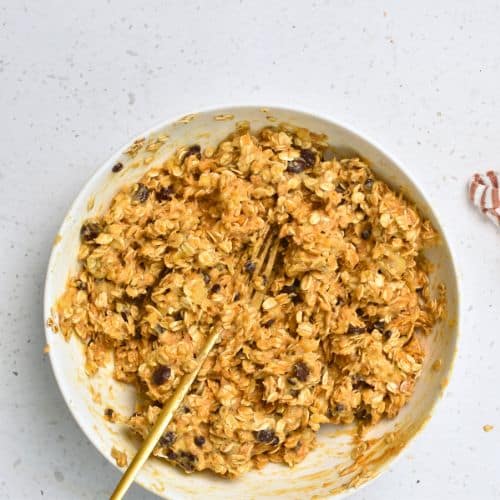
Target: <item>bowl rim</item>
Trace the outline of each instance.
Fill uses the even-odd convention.
[[[455,343],[446,378],[448,383],[455,368],[460,337],[461,309],[460,292],[461,285],[456,263],[456,257],[450,245],[442,224],[439,210],[429,203],[419,181],[415,179],[414,174],[405,169],[399,159],[390,153],[368,134],[344,120],[338,120],[315,109],[278,103],[265,105],[253,102],[246,102],[241,104],[225,103],[200,108],[195,111],[177,113],[157,122],[146,130],[134,135],[119,147],[93,170],[66,211],[56,234],[63,233],[70,215],[79,201],[88,193],[96,176],[106,170],[118,160],[129,145],[139,138],[147,137],[191,114],[219,114],[236,108],[240,111],[262,109],[274,110],[279,112],[300,113],[327,122],[367,143],[401,170],[411,182],[413,189],[426,203],[426,211],[434,216],[436,228],[441,236],[441,242],[449,256],[451,273],[455,282],[456,294]],[[344,498],[360,490],[380,477],[389,467],[402,457],[403,452],[408,450],[411,445],[430,421],[448,388],[447,382],[429,407],[428,416],[406,442],[398,453],[385,461],[376,471],[373,477],[358,486],[334,495],[329,495],[324,498]],[[123,473],[123,469],[117,466],[114,460],[104,452],[97,441],[96,434],[85,428],[81,422],[82,418],[73,406],[69,404],[71,397],[68,386],[64,385],[64,376],[54,357],[51,349],[48,354],[56,383],[68,409],[79,428],[96,449],[116,469]],[[47,267],[43,292],[43,320],[46,344],[50,346],[51,337],[54,333],[47,321],[51,316],[55,298],[49,295],[50,276],[56,257],[56,246],[52,245]],[[169,494],[161,494],[140,478],[140,472],[133,481],[153,494],[169,499],[182,498]]]

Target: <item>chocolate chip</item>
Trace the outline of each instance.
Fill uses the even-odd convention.
[[[158,324],[155,325],[154,330],[157,334],[161,334],[166,330],[163,326],[158,323]]]
[[[152,380],[155,386],[156,385],[161,385],[163,384],[170,378],[171,374],[171,368],[167,366],[163,365],[161,365],[157,367],[153,373]]]
[[[181,311],[177,311],[174,315],[174,320],[179,321],[183,320],[183,312]]]
[[[251,274],[255,271],[256,267],[256,264],[252,261],[247,261],[244,266],[244,270],[248,273]]]
[[[111,418],[112,418],[114,412],[113,409],[109,408],[107,408],[104,413],[106,417]]]
[[[352,382],[353,388],[358,390],[363,389],[371,388],[371,384],[367,383],[363,376],[359,375],[360,374],[355,374],[352,378]]]
[[[275,446],[279,444],[279,438],[276,436],[275,436],[271,443],[271,445]]]
[[[295,398],[299,396],[300,392],[300,391],[296,389],[292,389],[290,392],[291,396]]]
[[[311,150],[306,149],[302,149],[300,155],[301,159],[304,160],[305,164],[307,168],[313,167],[316,161],[316,154]]]
[[[240,294],[238,291],[234,296],[233,300],[236,301],[240,300]]]
[[[364,314],[364,310],[361,308],[357,308],[356,310],[356,314],[359,316],[363,316]]]
[[[123,168],[123,164],[121,162],[117,162],[112,168],[112,172],[115,173],[120,172]]]
[[[87,222],[82,225],[80,232],[81,237],[85,241],[90,241],[95,239],[99,234],[101,230],[100,226],[97,223]]]
[[[363,240],[368,240],[371,236],[371,228],[367,227],[369,228],[365,228],[361,233],[361,236]]]
[[[271,443],[275,437],[275,435],[274,431],[270,430],[260,430],[254,433],[257,441],[264,443]]]
[[[194,155],[196,155],[200,160],[201,156],[201,148],[199,144],[192,144],[194,145],[190,146],[188,150],[187,149],[186,158],[189,156]]]
[[[185,451],[181,451],[179,454],[181,458],[182,458],[189,462],[195,462],[196,460],[196,456],[189,452]]]
[[[162,187],[159,191],[156,192],[156,197],[158,201],[169,201],[171,200],[174,193],[173,188],[170,186],[166,187]]]
[[[385,339],[387,340],[391,338],[392,334],[392,331],[390,330],[386,330],[383,334]]]
[[[172,431],[167,431],[160,439],[160,444],[164,446],[169,446],[175,443],[176,439],[176,434]]]
[[[122,318],[124,322],[128,322],[128,317],[126,312],[124,311],[123,311],[120,313]]]
[[[210,281],[210,277],[208,273],[204,272],[202,272],[203,280],[205,284],[208,284]]]
[[[194,469],[194,463],[197,459],[197,457],[191,453],[186,451],[180,451],[178,457],[178,464],[187,472],[192,472]]]
[[[168,450],[167,454],[167,458],[171,460],[176,460],[177,458],[177,453],[176,453],[172,450]]]
[[[133,199],[138,202],[142,203],[146,202],[149,196],[150,192],[148,188],[143,184],[139,183],[136,191],[134,194]]]
[[[263,327],[268,328],[269,328],[274,324],[275,320],[273,317],[272,319],[270,319],[263,324]]]
[[[296,294],[300,286],[300,280],[296,277],[291,285],[285,285],[280,291],[280,293]],[[292,296],[292,301],[293,301],[295,305],[297,303]]]
[[[280,293],[288,293],[286,294],[296,293],[300,286],[300,279],[296,278],[295,278],[292,284],[283,286],[281,290],[280,289]]]
[[[371,417],[370,414],[366,408],[362,407],[363,408],[359,408],[355,413],[355,417],[358,419],[363,421],[370,420]]]
[[[345,409],[345,405],[341,404],[342,403],[337,403],[335,406],[335,411],[336,413],[340,413],[344,411]]]
[[[86,283],[78,279],[78,280],[75,281],[75,285],[78,290],[82,290],[86,291],[88,288]]]
[[[298,294],[294,294],[292,297],[292,302],[295,306],[296,305],[302,302],[302,297]]]
[[[157,400],[156,400],[152,402],[151,405],[152,406],[160,408],[163,408],[163,403],[161,401]]]
[[[336,192],[341,194],[345,192],[346,191],[346,187],[342,184],[338,184],[335,188],[335,190]]]
[[[304,382],[306,381],[309,375],[310,371],[308,366],[303,362],[297,362],[293,367],[293,373],[296,378],[301,381]]]
[[[220,291],[221,287],[221,285],[219,284],[214,284],[211,288],[211,292],[214,293],[216,293]]]
[[[201,447],[205,444],[205,437],[203,436],[197,436],[194,438],[194,442],[196,446]]]
[[[352,325],[349,325],[347,333],[350,334],[359,334],[365,332],[365,328],[363,327],[356,327]]]
[[[385,326],[385,322],[381,320],[379,320],[373,324],[373,328],[379,330],[381,332],[382,332]]]
[[[142,338],[142,334],[141,331],[140,326],[136,326],[134,333],[134,337],[137,341],[138,340]]]
[[[298,158],[288,162],[287,168],[286,170],[291,173],[300,173],[304,171],[306,167],[306,163],[304,159],[300,158]]]
[[[365,188],[369,191],[371,191],[372,187],[373,187],[374,181],[372,178],[368,178],[365,182],[364,184]]]
[[[184,406],[183,408],[183,412],[186,414],[191,413],[191,411],[189,407],[188,406]]]

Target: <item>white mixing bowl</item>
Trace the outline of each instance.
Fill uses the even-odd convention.
[[[214,145],[233,130],[237,121],[248,120],[253,130],[276,122],[286,122],[327,134],[331,145],[341,154],[358,154],[370,163],[376,175],[396,189],[402,189],[439,231],[443,243],[426,254],[436,266],[433,283],[444,282],[447,290],[448,318],[436,326],[435,331],[426,341],[427,354],[422,375],[411,400],[395,419],[382,421],[370,432],[370,437],[383,436],[373,442],[363,456],[363,469],[348,468],[352,461],[352,430],[332,425],[323,425],[319,434],[319,447],[294,469],[272,464],[259,471],[253,471],[236,480],[223,479],[207,473],[185,474],[158,459],[150,459],[136,480],[146,488],[166,498],[177,499],[238,498],[308,498],[316,496],[323,498],[335,494],[342,496],[353,490],[346,485],[358,487],[378,475],[417,433],[428,419],[448,380],[454,359],[458,333],[458,292],[456,272],[442,227],[421,191],[400,165],[379,147],[359,134],[329,119],[305,112],[282,108],[263,108],[253,106],[214,109],[167,121],[138,137],[149,139],[169,137],[156,154],[142,150],[132,161],[124,152],[126,147],[116,153],[98,169],[79,194],[62,223],[49,263],[45,289],[44,319],[54,318],[52,309],[64,289],[68,278],[77,268],[77,251],[80,243],[79,232],[83,221],[91,215],[102,213],[121,186],[138,180],[146,170],[183,144]],[[50,357],[57,382],[69,408],[79,425],[98,450],[112,463],[111,450],[113,446],[126,452],[130,460],[138,445],[120,425],[103,420],[104,410],[109,407],[128,415],[133,411],[134,395],[132,388],[116,382],[111,378],[111,366],[90,380],[85,374],[83,353],[79,339],[73,338],[68,342],[47,326],[46,335],[50,350]],[[111,167],[120,160],[125,166],[120,173],[111,173]]]

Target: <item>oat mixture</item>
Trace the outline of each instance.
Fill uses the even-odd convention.
[[[223,325],[223,336],[203,366],[195,384],[154,452],[187,472],[210,469],[221,475],[236,476],[272,461],[292,466],[302,460],[314,446],[319,425],[357,422],[362,428],[397,414],[411,396],[425,356],[421,342],[444,312],[444,289],[436,300],[431,298],[428,279],[430,267],[421,254],[423,248],[438,241],[436,231],[403,196],[375,178],[368,165],[359,159],[334,159],[325,136],[283,124],[253,134],[243,125],[215,148],[183,147],[160,167],[151,168],[138,183],[120,190],[103,216],[86,221],[81,229],[80,272],[71,279],[58,304],[59,325],[66,338],[76,334],[85,345],[87,371],[91,376],[104,364],[114,361],[114,378],[137,387],[136,412],[126,417],[106,409],[106,418],[125,423],[141,436],[145,436],[182,375],[194,368],[196,356],[210,330]],[[249,256],[271,230],[281,238],[273,278],[266,283]],[[265,300],[258,310],[250,305],[249,289],[265,290]]]

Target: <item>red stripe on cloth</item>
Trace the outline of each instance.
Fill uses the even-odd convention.
[[[481,196],[480,203],[480,207],[484,210],[485,208],[487,191],[489,190],[485,189],[484,190]]]
[[[472,182],[470,185],[469,192],[470,200],[474,202],[474,199],[476,191],[478,187],[478,186],[477,182]]]
[[[492,184],[495,188],[498,188],[499,186],[498,182],[498,178],[494,171],[487,171],[486,174],[490,180]]]
[[[496,208],[500,207],[499,192],[498,188],[494,188],[493,190],[492,188],[492,208]]]

